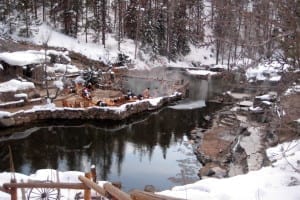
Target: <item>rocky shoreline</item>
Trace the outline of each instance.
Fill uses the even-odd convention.
[[[242,121],[237,113],[231,111],[220,111],[213,117],[213,126],[207,130],[196,129],[191,132],[191,138],[193,141],[194,147],[194,151],[199,161],[203,166],[199,171],[198,175],[200,178],[211,177],[222,178],[246,173],[250,170],[256,170],[262,167],[265,163],[265,154],[263,150],[264,148],[262,142],[264,135],[264,129],[263,125],[246,120]],[[235,125],[224,125],[219,122],[223,121],[219,118],[230,120],[231,119]]]
[[[262,105],[262,99],[258,99],[256,95],[247,95],[247,100],[242,94],[230,94],[230,98],[225,94],[227,102],[229,98],[230,103],[221,110],[215,113],[212,119],[212,127],[206,130],[199,128],[194,129],[190,133],[190,138],[193,145],[194,152],[202,166],[197,175],[202,179],[208,177],[224,178],[246,173],[249,171],[257,170],[270,163],[266,156],[265,149],[276,144],[299,137],[299,125],[296,124],[297,117],[299,118],[297,109],[290,109],[286,104],[290,105],[290,101],[299,106],[295,99],[299,99],[299,93],[288,96],[277,96],[273,99],[269,99],[273,106]],[[277,116],[278,110],[273,109],[279,107],[285,108],[283,116]],[[290,125],[290,129],[286,131],[279,129],[288,125]],[[261,105],[260,109],[254,109],[254,105]]]

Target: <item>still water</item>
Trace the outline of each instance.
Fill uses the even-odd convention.
[[[201,166],[197,161],[188,138],[189,132],[196,127],[201,127],[205,128],[209,126],[209,122],[205,121],[204,116],[213,114],[217,110],[219,106],[205,103],[205,101],[214,90],[214,85],[220,85],[216,83],[208,83],[207,81],[193,80],[190,89],[190,97],[176,105],[169,106],[158,111],[141,115],[133,120],[116,124],[107,124],[103,122],[79,123],[69,125],[55,124],[39,125],[27,128],[17,134],[26,135],[22,139],[4,142],[0,143],[1,152],[0,156],[2,165],[0,167],[1,172],[9,169],[9,161],[6,154],[7,144],[11,145],[14,160],[15,170],[28,175],[34,173],[39,169],[50,168],[66,171],[74,170],[79,171],[88,171],[91,165],[95,164],[97,171],[97,180],[121,181],[123,190],[128,191],[134,188],[143,189],[145,185],[153,185],[158,190],[170,189],[172,186],[184,184],[193,181],[198,180],[197,173]]]

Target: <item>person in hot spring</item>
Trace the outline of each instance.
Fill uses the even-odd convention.
[[[143,98],[149,98],[150,96],[150,88],[149,87],[147,88],[143,91]]]

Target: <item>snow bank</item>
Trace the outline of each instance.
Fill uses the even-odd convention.
[[[259,106],[255,107],[251,106],[250,108],[249,106],[249,111],[256,113],[264,112],[262,111],[264,110],[260,107]]]
[[[281,76],[279,74],[289,69],[291,67],[287,64],[282,64],[277,61],[274,61],[270,63],[262,63],[257,66],[253,67],[247,69],[246,74],[247,79],[253,81],[265,81],[267,80],[273,82],[277,82],[281,80]]]
[[[69,64],[54,64],[53,68],[55,72],[66,73],[64,72],[71,73],[78,73],[79,71],[79,70],[76,66]]]
[[[254,98],[261,100],[262,101],[266,101],[275,100],[277,96],[278,95],[267,93],[269,94],[259,95],[261,96],[257,96]]]
[[[298,85],[294,84],[292,87],[288,88],[286,92],[283,94],[288,95],[289,95],[297,93],[300,93],[300,85]]]
[[[48,110],[53,111],[57,109],[58,109],[54,103],[48,103],[43,105],[39,105],[33,106],[33,107],[32,109],[27,111],[28,112],[32,112],[44,110]]]
[[[0,111],[0,118],[9,117],[11,116],[11,113],[9,112],[4,111]]]
[[[113,107],[104,107],[104,109],[108,110],[112,110],[117,113],[125,112],[127,110],[128,106],[133,106],[138,104],[142,102],[148,102],[153,106],[158,106],[158,105],[161,101],[164,98],[162,97],[156,97],[158,98],[153,98],[141,100],[136,100],[138,101],[123,104],[119,106]]]
[[[281,145],[271,148],[267,149],[266,152],[266,153],[270,161],[274,162],[278,160],[280,160],[287,157],[291,156],[297,152],[299,152],[300,150],[300,141],[295,140],[290,142],[289,142],[281,144]]]
[[[209,200],[241,200],[239,199],[248,200],[258,199],[269,200],[280,200],[285,199],[294,200],[298,200],[300,196],[300,173],[295,171],[294,167],[299,169],[300,149],[299,140],[291,143],[286,143],[267,150],[267,154],[272,158],[271,154],[282,155],[281,149],[291,149],[285,155],[285,159],[280,159],[283,157],[273,157],[274,162],[271,166],[265,167],[257,171],[252,171],[247,174],[223,179],[208,178],[191,184],[175,187],[170,190],[159,192],[161,194],[179,198],[194,200],[204,199]]]
[[[25,81],[21,81],[14,79],[11,80],[6,82],[0,83],[0,92],[14,92],[22,90],[26,90],[35,88],[34,83]]]
[[[158,98],[154,98],[148,99],[149,103],[153,106],[157,106],[161,101],[163,98],[164,97],[156,97]]]
[[[17,98],[23,98],[28,99],[28,95],[25,93],[17,93],[19,94],[15,94],[14,97]]]
[[[214,72],[207,70],[190,70],[188,69],[186,70],[189,74],[194,75],[206,76],[209,75],[214,75],[218,74],[218,72]]]

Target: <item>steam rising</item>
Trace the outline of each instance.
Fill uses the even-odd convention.
[[[155,97],[169,95],[175,92],[173,86],[175,83],[180,82],[184,80],[183,76],[179,71],[175,70],[170,70],[163,68],[156,68],[150,71],[136,72],[134,74],[130,74],[129,77],[125,78],[124,83],[124,88],[127,90],[131,90],[135,94],[137,95],[142,93],[146,88],[150,88],[150,96]]]
[[[177,105],[173,106],[170,106],[168,107],[176,110],[189,110],[201,108],[206,106],[205,101],[203,100],[200,100],[196,101],[192,101],[181,103]]]

